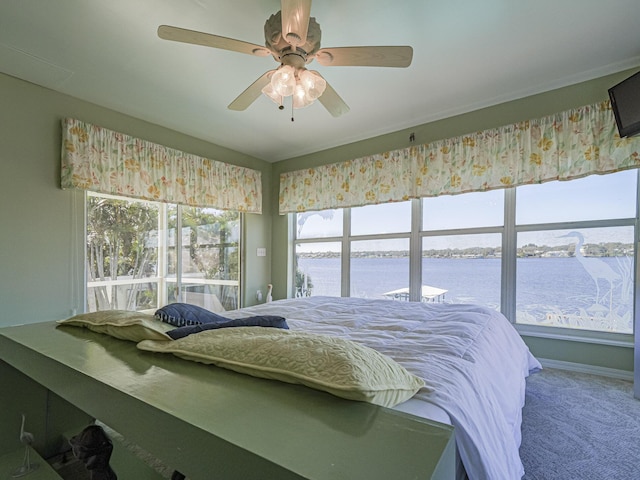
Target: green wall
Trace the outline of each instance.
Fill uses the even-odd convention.
[[[415,133],[415,143],[420,144],[535,118],[608,99],[607,89],[636,72],[636,68],[570,86],[508,102],[425,124],[420,125],[388,134],[315,153],[278,162],[273,165],[272,204],[278,206],[279,177],[281,173],[347,160],[410,146],[409,135]],[[629,371],[633,371],[633,349],[626,347],[605,346],[576,342],[524,337],[533,353],[541,357],[560,361],[591,364],[595,366]],[[286,298],[288,274],[287,266],[288,252],[288,240],[287,217],[274,212],[272,223],[272,277],[274,285],[274,298]]]
[[[80,299],[83,278],[81,257],[78,253],[83,244],[83,195],[78,192],[60,190],[61,118],[72,117],[201,156],[262,171],[264,215],[246,214],[245,219],[244,237],[247,252],[254,252],[245,258],[243,276],[244,305],[255,303],[255,291],[269,283],[270,266],[266,257],[255,257],[256,247],[266,247],[270,252],[271,224],[270,188],[272,164],[69,96],[0,74],[0,306],[0,326],[30,323],[66,318],[71,315],[75,297]]]

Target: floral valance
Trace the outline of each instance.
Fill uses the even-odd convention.
[[[403,201],[408,199],[495,189],[556,180],[569,180],[593,174],[609,173],[640,166],[640,138],[619,138],[611,106],[608,101],[566,111],[539,119],[526,121],[511,125],[333,164],[284,173],[280,177],[279,210],[281,214],[302,211],[349,207],[381,203]]]
[[[103,128],[74,119],[66,118],[63,122],[61,188],[75,188],[148,200],[261,214],[262,206],[261,172],[254,170],[204,158]]]

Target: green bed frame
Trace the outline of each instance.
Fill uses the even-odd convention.
[[[0,359],[93,418],[98,419],[190,479],[259,480],[328,479],[396,479],[455,479],[455,449],[453,427],[393,410],[365,403],[345,400],[302,386],[255,378],[218,368],[186,361],[172,356],[140,351],[131,343],[75,327],[57,327],[55,321],[0,328]],[[57,419],[47,419],[48,424],[55,425]]]

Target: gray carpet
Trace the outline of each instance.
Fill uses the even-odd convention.
[[[525,480],[640,480],[640,400],[633,398],[633,384],[627,381],[554,369],[546,369],[531,376],[527,382],[526,403],[523,411],[522,442],[520,453],[525,469]]]

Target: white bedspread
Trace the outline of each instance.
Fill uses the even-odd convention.
[[[471,480],[512,480],[522,478],[524,471],[519,455],[521,436],[521,413],[524,403],[525,379],[531,371],[541,368],[513,327],[504,316],[493,310],[478,305],[424,303],[330,297],[311,297],[300,299],[283,300],[231,312],[225,312],[225,316],[237,318],[250,314],[277,315],[285,317],[291,329],[341,336],[368,346],[392,358],[426,381],[426,386],[413,398],[433,403],[447,412],[456,431],[456,441],[462,461]]]

